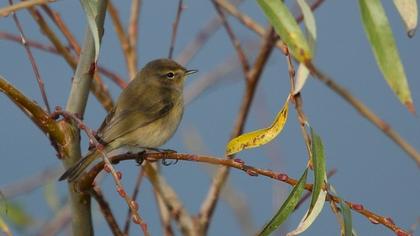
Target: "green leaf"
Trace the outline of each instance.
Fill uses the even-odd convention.
[[[266,128],[257,130],[243,134],[230,140],[226,148],[226,155],[231,155],[238,152],[243,150],[260,146],[265,144],[273,140],[282,130],[287,120],[288,114],[288,104],[290,97],[288,97],[282,109],[278,113],[271,125],[271,126]]]
[[[84,10],[87,17],[87,20],[89,28],[94,40],[95,50],[95,62],[98,58],[100,46],[100,32],[96,21],[97,13],[98,15],[99,1],[97,0],[80,0],[83,10]]]
[[[321,139],[320,136],[316,134],[314,130],[311,127],[312,148],[311,153],[312,151],[312,160],[314,168],[314,181],[310,206],[310,209],[312,209],[315,204],[322,189],[323,184],[327,181],[326,174],[326,166],[324,150],[323,144]],[[311,210],[309,210],[309,214],[310,212]]]
[[[6,224],[0,214],[0,230],[3,231],[4,234],[8,236],[11,236],[12,234],[7,224]]]
[[[322,189],[324,182],[326,183],[327,179],[326,172],[326,168],[324,150],[321,138],[317,135],[311,127],[312,149],[311,147],[312,155],[311,153],[314,170],[314,182],[310,206],[308,210],[301,220],[297,228],[286,235],[291,236],[297,235],[305,231],[315,220],[321,212],[323,208],[326,199],[327,191]]]
[[[340,211],[335,212],[337,215],[340,224],[341,230],[341,235],[344,236],[357,236],[357,234],[353,228],[352,227],[352,217],[350,207],[346,204],[342,198],[341,197],[339,203],[340,207]],[[331,193],[338,197],[339,197],[335,189],[331,184],[328,189],[332,192]],[[335,206],[334,202],[329,203],[333,205]]]
[[[344,227],[342,230],[344,236],[352,236],[352,218],[351,211],[348,205],[341,199],[340,201],[340,205],[341,213],[343,217]]]
[[[258,4],[262,9],[265,15],[278,34],[281,38],[287,45],[292,55],[300,62],[309,62],[312,58],[312,53],[308,44],[301,30],[294,17],[290,12],[286,5],[282,1],[278,0],[257,0]]]
[[[312,11],[310,7],[305,0],[297,0],[297,2],[301,10],[304,17],[304,22],[308,37],[308,41],[312,54],[315,54],[315,45],[317,36],[315,18]],[[299,93],[302,89],[306,81],[309,76],[309,71],[304,64],[305,63],[299,63],[299,64],[296,75],[296,80],[295,87],[293,93],[294,94],[295,94]]]
[[[308,169],[305,169],[305,170],[303,174],[300,178],[298,182],[294,187],[288,197],[274,216],[258,235],[261,236],[266,236],[270,234],[278,228],[288,217],[293,211],[295,208],[301,197],[306,182]]]
[[[25,210],[20,204],[13,202],[11,202],[6,200],[1,202],[0,207],[0,215],[4,217],[9,220],[9,222],[13,223],[16,227],[24,229],[31,225],[34,221],[33,219]]]
[[[416,30],[418,19],[418,13],[417,0],[393,0],[394,4],[398,11],[404,23],[407,34],[410,38],[414,36]]]
[[[402,103],[406,105],[410,112],[414,112],[414,108],[409,87],[404,69],[402,65],[392,32],[386,15],[380,0],[359,0],[359,4],[361,12],[361,15],[365,31],[374,53],[376,61],[388,84]]]

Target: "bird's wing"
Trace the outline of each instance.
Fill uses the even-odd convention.
[[[168,114],[173,107],[174,103],[168,99],[163,99],[146,105],[143,103],[131,104],[134,106],[127,106],[127,108],[116,111],[115,108],[110,112],[98,130],[98,135],[101,140],[106,143],[109,143],[118,138],[134,130],[145,126],[163,117]]]

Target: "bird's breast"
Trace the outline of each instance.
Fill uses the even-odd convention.
[[[183,113],[183,107],[182,102],[175,104],[173,108],[164,116],[139,129],[135,130],[123,138],[128,138],[125,140],[118,140],[122,143],[134,146],[143,147],[148,147],[152,148],[162,146],[165,142],[172,137],[180,123]],[[133,139],[129,137],[137,137]]]

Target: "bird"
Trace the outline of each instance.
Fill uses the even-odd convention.
[[[188,70],[173,60],[163,58],[151,61],[144,66],[136,75],[132,81],[123,89],[116,102],[114,107],[107,115],[96,133],[97,138],[103,146],[103,152],[108,153],[114,150],[122,148],[135,148],[154,149],[166,143],[173,135],[177,129],[183,116],[184,106],[183,96],[184,82],[188,76],[197,72],[197,70]],[[67,179],[71,182],[78,178],[89,165],[96,159],[101,157],[101,152],[96,149],[91,149],[83,159],[81,159],[71,167],[58,179],[61,181]]]

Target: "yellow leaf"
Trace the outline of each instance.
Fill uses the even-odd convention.
[[[241,151],[245,149],[254,148],[265,144],[269,142],[275,138],[282,130],[286,122],[288,114],[288,103],[290,96],[289,96],[280,112],[277,115],[270,127],[253,131],[248,133],[243,134],[231,140],[228,144],[226,148],[226,155],[230,155]]]

